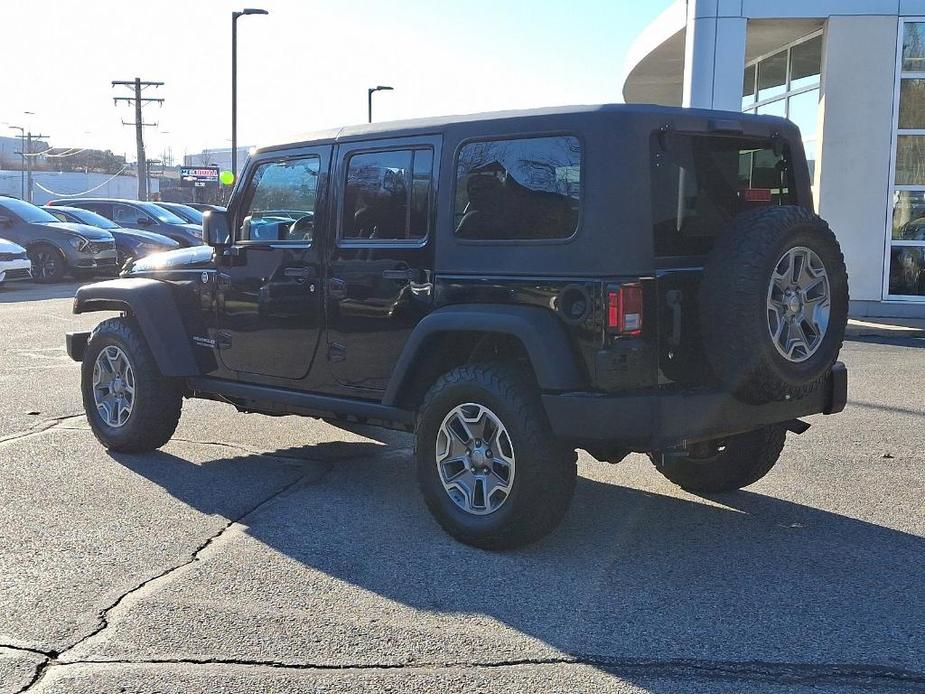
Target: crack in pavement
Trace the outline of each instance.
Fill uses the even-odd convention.
[[[805,663],[687,659],[666,659],[616,658],[581,656],[558,657],[513,659],[483,662],[479,661],[333,664],[286,662],[271,660],[196,658],[81,660],[58,663],[56,667],[134,665],[225,666],[243,668],[266,668],[293,671],[334,671],[349,672],[401,670],[410,671],[445,670],[463,667],[493,669],[551,665],[585,665],[595,667],[611,674],[656,677],[674,679],[689,677],[709,680],[762,681],[774,683],[805,684],[873,681],[880,685],[925,685],[925,673],[865,663]],[[38,679],[21,691],[27,691]]]
[[[37,665],[35,674],[31,681],[15,694],[20,694],[28,691],[42,680],[49,670],[56,667],[84,662],[80,660],[70,661],[61,661],[62,656],[99,635],[111,625],[110,614],[121,606],[130,597],[158,582],[167,579],[173,574],[199,561],[201,554],[230,530],[266,505],[282,497],[288,492],[307,480],[310,475],[304,474],[293,481],[285,485],[226,523],[193,550],[188,560],[170,567],[146,579],[122,594],[111,604],[98,612],[98,626],[58,653],[52,652],[46,653],[31,649],[24,649],[46,656],[47,659]],[[331,464],[305,486],[322,483],[335,465]]]
[[[0,437],[0,445],[19,440],[44,433],[59,426],[68,420],[80,418],[84,417],[84,412],[76,414],[68,414],[50,418],[38,422],[28,429],[24,431]]]
[[[0,650],[4,649],[23,652],[42,656],[49,658],[57,657],[58,653],[55,650],[45,651],[39,649],[11,644],[0,643]]]

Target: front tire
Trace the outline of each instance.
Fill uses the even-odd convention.
[[[553,436],[535,387],[522,372],[503,364],[470,364],[453,369],[438,380],[425,397],[417,423],[415,453],[418,482],[426,504],[440,525],[459,542],[486,549],[507,549],[535,541],[553,530],[564,516],[574,492],[577,474],[576,454]]]
[[[650,453],[649,457],[659,472],[671,481],[686,490],[694,492],[713,493],[737,490],[755,483],[769,473],[779,458],[785,443],[787,428],[781,425],[772,425],[757,430],[729,437],[725,440],[706,443],[684,452],[673,452],[661,451]]]
[[[82,397],[87,418],[94,435],[106,448],[114,451],[135,453],[155,450],[170,440],[178,423],[182,405],[182,392],[180,383],[162,375],[137,323],[128,318],[115,318],[104,321],[95,328],[88,343],[82,366]]]
[[[29,248],[27,255],[32,264],[33,280],[38,283],[54,283],[62,281],[67,270],[67,262],[65,256],[56,248],[47,244],[41,243]]]

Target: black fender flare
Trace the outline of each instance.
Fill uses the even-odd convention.
[[[162,374],[171,377],[183,377],[200,375],[200,371],[173,295],[172,287],[165,282],[143,278],[123,278],[84,285],[77,290],[72,311],[76,314],[98,311],[123,311],[136,319]]]
[[[581,390],[587,388],[587,379],[579,366],[580,360],[562,321],[551,310],[534,306],[495,304],[448,305],[427,315],[418,323],[410,335],[396,364],[383,398],[383,404],[395,407],[413,375],[415,365],[425,350],[428,339],[438,335],[457,332],[474,332],[502,334],[519,339],[526,350],[540,389],[547,392]]]

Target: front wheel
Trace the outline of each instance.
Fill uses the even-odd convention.
[[[162,375],[137,324],[129,318],[115,318],[104,321],[95,328],[88,343],[82,366],[82,396],[87,419],[96,438],[108,449],[121,452],[144,452],[159,448],[171,438],[179,421],[182,404],[182,391],[179,383]]]
[[[787,430],[783,425],[773,425],[720,440],[697,444],[683,451],[659,451],[648,454],[658,471],[671,481],[686,490],[696,492],[713,493],[737,490],[757,482],[769,472],[780,457],[785,441]]]
[[[415,452],[418,482],[427,505],[441,526],[453,537],[466,544],[487,549],[511,548],[535,541],[555,528],[564,516],[574,492],[577,474],[575,454],[553,436],[534,386],[520,371],[503,364],[472,364],[455,368],[440,378],[426,396],[417,424]]]
[[[47,244],[38,244],[28,250],[28,256],[32,264],[33,280],[38,283],[53,283],[62,281],[67,269],[67,264],[64,255],[56,248]]]

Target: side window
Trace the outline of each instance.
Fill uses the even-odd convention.
[[[341,232],[341,238],[349,240],[382,241],[398,241],[419,240],[427,237],[430,221],[433,162],[433,152],[430,148],[354,154],[348,158]]]
[[[139,219],[150,219],[150,217],[145,213],[130,206],[121,204],[113,204],[110,218],[116,223],[130,227],[138,223]]]
[[[317,201],[320,158],[316,156],[262,163],[249,182],[241,225],[238,235],[239,240],[312,242],[314,235],[314,218]]]
[[[54,217],[59,221],[64,222],[68,222],[70,221],[66,215],[53,209],[46,210]]]
[[[89,210],[107,218],[108,219],[113,220],[113,205],[106,203],[98,203],[95,202],[91,203],[82,203],[79,207]]]
[[[656,134],[650,139],[653,155],[652,192],[655,251],[658,257],[704,255],[712,249],[715,238],[725,231],[735,216],[750,209],[796,203],[788,147],[775,149],[770,141],[738,137],[675,133],[667,137]]]
[[[463,146],[457,156],[454,224],[457,236],[468,239],[499,240],[535,240],[564,239],[572,236],[577,230],[580,212],[581,184],[581,147],[578,139],[570,136],[556,136],[474,142]]]

